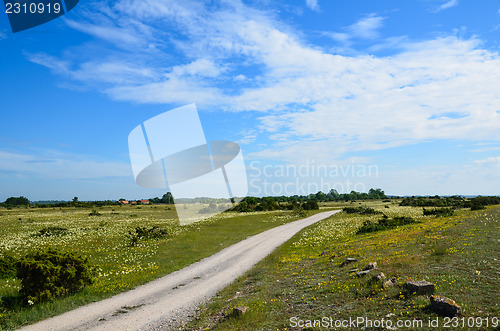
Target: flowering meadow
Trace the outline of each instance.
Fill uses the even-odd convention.
[[[293,330],[300,329],[296,321],[321,321],[323,316],[333,323],[363,317],[373,320],[390,319],[394,324],[399,320],[410,325],[427,324],[429,319],[442,318],[430,309],[429,296],[408,294],[401,286],[408,280],[425,280],[435,284],[435,293],[454,299],[461,307],[465,318],[491,319],[500,317],[500,206],[493,206],[481,211],[455,210],[454,215],[449,217],[424,216],[422,207],[402,207],[395,203],[366,202],[362,204],[374,208],[390,217],[406,216],[415,219],[415,223],[391,229],[364,234],[355,234],[364,221],[380,219],[381,215],[365,215],[340,213],[305,229],[225,290],[209,305],[201,311],[199,319],[187,325],[185,329]],[[357,277],[356,273],[365,268],[370,262],[377,262],[378,272],[383,272],[387,278],[394,278],[396,284],[386,287],[369,276]],[[229,317],[232,308],[237,306],[248,306],[248,313],[238,318]],[[336,329],[331,327],[326,328],[319,323],[309,329]],[[357,261],[342,266],[348,257]],[[442,321],[438,329],[447,330]]]
[[[284,211],[240,213],[223,213],[208,219],[180,226],[173,206],[159,205],[141,206],[108,206],[95,209],[66,207],[60,208],[0,208],[0,257],[7,255],[17,259],[25,255],[29,252],[53,248],[76,253],[88,259],[94,271],[94,282],[78,293],[43,303],[20,302],[18,295],[21,284],[20,280],[13,277],[0,278],[0,329],[13,329],[74,308],[86,303],[102,299],[119,292],[130,289],[193,263],[249,236],[279,225],[298,219],[297,215]],[[131,236],[139,227],[145,229],[160,229],[162,236],[155,239],[141,238],[132,245]]]

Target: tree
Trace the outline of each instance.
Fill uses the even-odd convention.
[[[29,199],[23,196],[19,196],[21,197],[11,197],[7,198],[4,204],[8,206],[23,206],[29,205]]]
[[[78,201],[78,197],[75,196],[72,201],[73,203],[77,203]]]
[[[171,192],[167,192],[167,193],[163,195],[161,200],[162,200],[163,203],[170,204],[174,204],[174,200],[172,195]]]

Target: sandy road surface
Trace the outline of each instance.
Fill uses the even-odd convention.
[[[204,302],[221,290],[302,229],[332,215],[338,211],[324,212],[274,228],[248,238],[192,265],[134,289],[101,301],[89,304],[55,317],[40,322],[22,329],[25,330],[169,330],[181,322],[189,319],[198,305]]]

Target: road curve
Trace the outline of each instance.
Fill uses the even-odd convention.
[[[23,328],[21,330],[154,330],[167,330],[194,314],[196,307],[203,303],[244,273],[303,228],[335,214],[339,211],[327,211],[262,232],[226,248],[215,254],[189,266],[131,290],[101,301],[89,304],[76,309]]]

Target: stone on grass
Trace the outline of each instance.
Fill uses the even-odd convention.
[[[384,288],[394,286],[396,283],[396,279],[394,278],[388,278],[390,279],[385,279],[383,282],[383,286]]]
[[[359,271],[359,268],[354,268],[350,270],[349,273],[353,273]]]
[[[341,263],[341,267],[345,266],[346,265],[357,261],[357,259],[353,258],[346,258],[346,260]]]
[[[249,308],[248,306],[238,306],[233,308],[232,315],[233,317],[237,317],[245,314]]]
[[[370,270],[364,270],[362,271],[361,271],[357,273],[356,274],[357,277],[361,277],[366,275],[372,271]]]
[[[373,275],[372,278],[375,281],[380,281],[385,279],[386,278],[384,274],[385,273],[380,272],[378,273]]]
[[[409,280],[404,284],[404,288],[411,294],[413,293],[420,294],[430,294],[434,293],[435,289],[435,284],[425,281],[415,281]]]
[[[363,269],[366,270],[377,269],[377,262],[371,262]]]
[[[434,311],[440,314],[451,317],[461,316],[461,307],[453,300],[449,298],[443,296],[437,295],[432,295],[430,298],[431,305]]]

